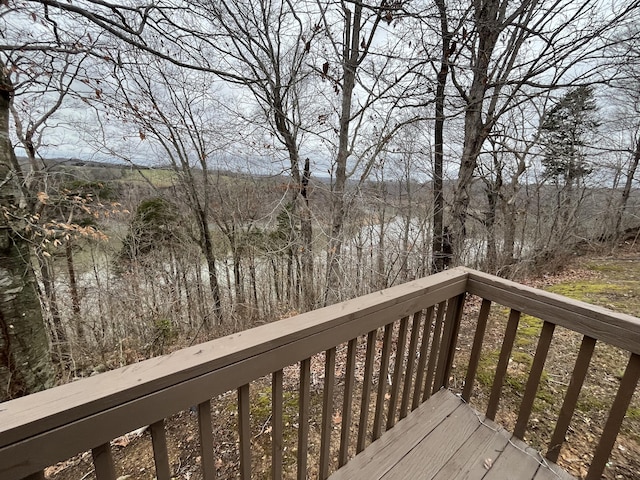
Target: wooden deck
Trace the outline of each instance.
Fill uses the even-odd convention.
[[[172,480],[175,476],[164,420],[179,412],[196,408],[201,476],[205,480],[224,478],[255,479],[253,458],[256,439],[270,422],[271,450],[264,458],[270,457],[272,479],[295,478],[344,479],[567,479],[572,478],[553,464],[573,441],[569,433],[597,342],[624,350],[628,359],[623,375],[609,388],[608,415],[601,429],[594,429],[595,451],[585,453],[589,465],[585,480],[600,480],[604,471],[640,379],[640,319],[538,290],[466,268],[457,268],[341,303],[279,321],[21,398],[0,404],[0,480],[44,480],[44,469],[91,449],[96,480],[115,480],[120,477],[118,463],[112,452],[112,440],[140,427],[149,425],[157,480]],[[521,441],[532,434],[532,414],[537,392],[544,387],[544,371],[556,327],[572,331],[582,341],[573,350],[575,361],[566,392],[556,397],[559,411],[542,419],[547,430],[553,432],[541,456]],[[540,331],[518,406],[500,401],[511,374],[508,369],[517,340],[519,322],[524,314],[541,320]],[[494,315],[505,323],[493,378],[484,378],[484,414],[473,411],[481,357],[496,345],[484,345],[485,333]],[[211,414],[219,409],[220,397],[234,391],[237,395],[237,448],[228,449],[236,440],[217,433]],[[271,410],[268,418],[250,408],[257,391],[264,393],[270,375]],[[512,434],[504,431],[492,421],[511,407],[510,417],[517,418]],[[459,339],[467,297],[482,298],[480,308],[471,308],[464,319],[467,337],[462,345]],[[216,463],[223,450],[227,459],[233,470],[220,470]],[[447,390],[451,378],[462,391],[460,398]],[[324,362],[324,376],[316,371]]]
[[[567,480],[575,478],[544,458],[537,452],[474,410],[460,398],[444,388],[438,392],[361,453],[331,476],[329,480],[348,480],[352,479],[375,480],[448,480],[463,479],[506,480]]]

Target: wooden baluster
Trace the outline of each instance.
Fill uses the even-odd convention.
[[[277,480],[282,478],[283,442],[283,370],[279,370],[272,374],[272,429],[271,433],[272,439],[272,476],[273,480]]]
[[[525,390],[513,436],[523,439],[525,433],[536,395],[555,328],[555,324],[545,321],[543,325]]]
[[[486,414],[487,419],[494,420],[496,415],[503,385],[511,353],[516,335],[521,312],[512,309],[508,321],[496,370]]]
[[[339,465],[340,467],[346,464],[348,460],[349,438],[350,438],[351,418],[354,384],[357,338],[348,342],[347,360],[345,376],[345,383],[343,401],[341,429],[341,436],[339,458]]]
[[[387,430],[391,429],[395,423],[397,402],[399,396],[402,373],[404,362],[404,355],[408,326],[409,317],[405,317],[401,319],[397,340],[395,361],[393,377],[392,381],[390,398],[387,413],[386,431]]]
[[[379,379],[377,396],[375,414],[373,427],[372,438],[375,442],[382,434],[384,404],[387,388],[387,378],[391,346],[393,329],[393,322],[385,326],[382,352],[379,375]]]
[[[428,308],[425,317],[418,363],[414,388],[413,399],[411,409],[414,410],[419,407],[425,373],[425,369],[427,361],[428,350],[433,320],[434,306]]]
[[[198,420],[200,444],[201,466],[203,480],[214,480],[216,476],[214,453],[213,437],[211,411],[211,402],[208,400],[198,405]]]
[[[365,449],[366,443],[366,436],[368,424],[373,369],[375,353],[377,330],[373,330],[368,333],[364,375],[363,383],[358,434],[356,453],[360,453]]]
[[[434,333],[432,339],[427,368],[427,372],[422,401],[426,401],[433,394],[433,381],[435,373],[435,367],[438,356],[444,316],[446,308],[446,302],[441,302],[438,307],[435,324]]]
[[[419,330],[420,323],[423,311],[414,313],[412,322],[410,342],[407,359],[407,365],[406,369],[401,403],[400,408],[399,419],[403,419],[407,416],[411,394],[411,388],[413,380],[417,349],[418,344]]]
[[[309,428],[310,387],[310,357],[300,362],[299,408],[299,420],[297,466],[297,480],[307,480],[307,475],[308,440]]]
[[[238,426],[239,436],[240,478],[243,480],[250,480],[251,476],[251,443],[250,420],[250,395],[249,384],[246,384],[237,389],[238,403]]]
[[[328,479],[329,473],[330,448],[333,418],[333,396],[335,377],[335,367],[336,349],[335,347],[325,351],[325,375],[323,401],[323,409],[321,431],[320,466],[319,467],[319,479]]]
[[[162,419],[150,425],[150,429],[152,440],[154,459],[157,480],[170,480],[171,478],[165,431],[164,419]]]
[[[115,480],[116,478],[115,467],[112,455],[110,443],[108,442],[92,449],[92,456],[97,480]]]
[[[463,390],[462,397],[465,401],[469,402],[471,398],[476,374],[479,363],[488,318],[491,306],[491,300],[483,299],[479,314],[472,348],[466,376],[465,383]]]
[[[442,339],[435,378],[433,393],[443,387],[446,388],[449,386],[449,379],[455,353],[460,324],[465,298],[465,293],[448,300],[446,319]]]
[[[597,447],[590,467],[585,480],[596,480],[601,478],[603,472],[620,429],[621,425],[634,393],[640,377],[640,355],[636,354],[631,354],[619,387]]]
[[[583,384],[586,377],[595,346],[596,340],[590,337],[584,336],[581,345],[572,374],[571,378],[550,443],[545,457],[553,462],[557,462],[560,450],[565,438]]]

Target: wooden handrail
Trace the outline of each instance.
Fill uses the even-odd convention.
[[[192,347],[19,399],[3,403],[0,408],[0,477],[9,480],[22,478],[56,462],[91,448],[98,447],[123,434],[144,425],[152,424],[179,411],[201,403],[227,391],[239,388],[258,378],[291,365],[404,317],[463,293],[466,285],[467,272],[455,269],[328,307]]]
[[[482,298],[496,302],[504,306],[558,325],[636,354],[640,354],[640,319],[626,314],[613,312],[608,309],[565,297],[557,294],[540,290],[469,269],[463,269],[469,273],[467,291]]]
[[[488,418],[496,416],[521,313],[543,319],[543,327],[518,414],[514,436],[524,437],[556,324],[584,335],[583,342],[546,457],[556,460],[574,411],[596,341],[601,341],[632,353],[589,473],[590,478],[598,478],[605,464],[640,375],[640,319],[549,293],[465,268],[456,268],[439,274],[189,348],[23,398],[0,404],[0,479],[34,478],[47,466],[86,450],[92,450],[98,480],[116,478],[109,441],[141,426],[150,424],[158,479],[171,477],[164,428],[165,419],[177,412],[197,405],[203,478],[216,478],[215,465],[211,456],[215,441],[211,426],[212,397],[237,390],[240,473],[243,479],[251,476],[250,382],[271,375],[272,405],[272,479],[283,475],[283,368],[299,364],[299,414],[297,479],[306,478],[311,393],[311,358],[324,351],[325,366],[318,473],[325,479],[331,470],[348,462],[351,448],[358,453],[435,392],[448,385],[454,361],[465,298],[470,294],[483,298],[461,396],[470,401],[492,302],[511,309],[486,412]],[[340,409],[332,396],[343,385],[339,449],[333,449],[334,409]],[[352,396],[356,389],[362,393],[357,434],[350,437]],[[334,368],[341,344],[347,346],[344,382],[340,383]],[[366,353],[361,349],[365,380],[355,382],[356,349],[366,341]]]

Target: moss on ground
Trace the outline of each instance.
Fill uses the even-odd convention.
[[[537,339],[539,338],[543,323],[540,319],[527,315],[522,315],[518,326],[515,344],[515,348],[525,348],[537,344]]]

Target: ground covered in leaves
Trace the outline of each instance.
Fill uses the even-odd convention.
[[[640,248],[626,248],[609,255],[590,255],[578,258],[563,272],[526,281],[529,285],[640,317]],[[598,343],[559,462],[567,470],[578,477],[585,475],[629,355],[608,345]],[[546,451],[569,381],[581,339],[579,334],[557,327],[553,340],[525,440],[539,450]],[[532,317],[522,316],[496,420],[512,431],[543,322]],[[197,416],[194,409],[181,412],[166,420],[166,434],[173,477],[177,479],[201,479]],[[212,412],[215,443],[214,455],[218,478],[238,478],[237,394],[230,392],[213,400]],[[252,455],[254,478],[270,478],[271,440],[271,389],[269,377],[251,383]],[[605,477],[612,479],[640,479],[640,395],[637,388],[605,472]],[[121,479],[154,479],[155,475],[150,433],[143,429],[112,441],[114,454]],[[492,310],[476,381],[472,403],[481,413],[486,406],[508,315],[508,309],[496,306]],[[295,478],[298,423],[298,370],[295,366],[284,370],[284,441],[283,466],[286,478]],[[309,461],[308,478],[316,478],[320,444],[320,424],[324,378],[324,353],[312,358],[309,440]],[[468,298],[466,305],[451,383],[453,390],[462,388],[466,363],[473,339],[474,326],[481,299]],[[48,468],[46,475],[50,480],[95,479],[90,452]],[[346,360],[346,346],[340,346],[337,352],[334,410],[339,412],[343,402],[343,383]],[[363,380],[365,342],[358,342],[356,381]],[[332,419],[334,444],[339,442],[341,417],[336,413]],[[351,429],[351,438],[357,436],[358,392],[353,398],[355,424]],[[337,467],[337,455],[332,453],[332,469]],[[353,445],[349,454],[355,454]]]

